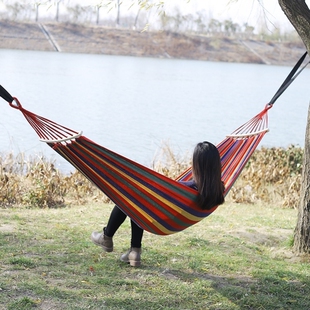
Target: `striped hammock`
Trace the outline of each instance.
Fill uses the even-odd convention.
[[[24,109],[15,97],[12,106],[20,110],[38,135],[41,141],[45,142],[70,163],[102,191],[120,208],[143,229],[155,234],[164,235],[172,234],[181,231],[198,222],[212,213],[216,208],[209,210],[202,210],[196,205],[197,191],[178,182],[180,180],[190,180],[192,176],[191,167],[175,180],[167,177],[116,153],[88,139],[79,132],[72,130]],[[263,111],[228,136],[217,146],[221,157],[222,165],[222,179],[225,185],[225,195],[229,190],[259,143],[268,130],[267,123],[267,111],[271,106],[267,105]]]
[[[118,154],[88,139],[79,132],[70,129],[45,118],[37,115],[23,108],[17,98],[12,96],[0,85],[0,96],[10,103],[12,107],[20,110],[38,135],[41,141],[45,142],[70,163],[110,198],[120,209],[145,230],[158,235],[169,235],[183,230],[200,221],[215,211],[217,206],[210,210],[201,210],[197,205],[197,191],[182,184],[177,181],[186,181],[192,178],[191,167],[175,180],[169,178]],[[268,111],[276,100],[293,81],[297,64],[270,102],[265,107],[260,113],[238,128],[217,145],[220,154],[222,166],[222,180],[225,185],[225,195],[228,193],[252,154],[268,130]],[[299,67],[303,59],[299,63]]]

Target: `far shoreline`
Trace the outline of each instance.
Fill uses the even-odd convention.
[[[156,32],[149,31],[143,32],[134,30],[69,23],[48,22],[44,23],[5,21],[0,21],[0,49],[43,51],[50,51],[68,53],[98,54],[143,57],[194,60],[221,62],[250,63],[260,64],[290,66],[294,65],[306,50],[301,40],[294,42],[262,41],[256,38],[236,38],[221,36],[209,36],[193,33],[187,34],[164,31]]]

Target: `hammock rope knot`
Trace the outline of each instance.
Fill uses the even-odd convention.
[[[21,104],[17,98],[15,97],[12,98],[14,99],[10,102],[9,103],[10,106],[16,109],[22,110],[23,109]]]

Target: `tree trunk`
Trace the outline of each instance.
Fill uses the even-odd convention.
[[[280,6],[284,13],[299,35],[304,43],[306,47],[309,54],[310,50],[310,11],[305,1],[306,0],[278,0]]]
[[[294,234],[294,251],[298,254],[303,254],[310,253],[310,105],[309,108],[305,140],[303,166],[302,179],[301,192],[297,223]],[[310,53],[310,12],[305,0],[279,0],[279,4],[285,14],[298,33],[305,45],[309,55]]]
[[[120,0],[117,0],[117,14],[116,23],[118,27],[120,23]]]
[[[295,229],[294,238],[294,250],[297,254],[301,254],[310,253],[310,155],[310,107],[309,105],[308,115],[308,119],[306,132],[304,153],[303,166],[302,178],[301,193],[300,206],[299,204],[298,214],[297,225]]]
[[[99,5],[97,5],[96,8],[96,24],[98,25],[99,24],[100,10],[101,6]]]
[[[35,21],[38,22],[39,16],[39,5],[41,4],[37,4],[35,5],[36,9],[36,12]]]

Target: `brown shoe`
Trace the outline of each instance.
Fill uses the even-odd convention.
[[[112,237],[109,237],[104,234],[104,232],[101,233],[97,232],[93,232],[91,235],[91,241],[98,246],[101,246],[104,251],[107,252],[112,252],[113,250],[113,241]]]
[[[123,262],[128,263],[132,266],[140,266],[141,264],[141,248],[136,248],[132,247],[125,253],[120,257],[120,260]]]

